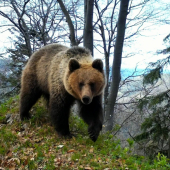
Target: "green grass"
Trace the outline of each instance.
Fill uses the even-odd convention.
[[[80,169],[90,168],[94,170],[98,170],[108,168],[112,170],[127,170],[125,169],[134,170],[166,170],[170,169],[169,160],[163,155],[159,154],[152,160],[143,156],[134,155],[130,152],[133,150],[134,141],[129,139],[127,141],[130,147],[122,148],[121,145],[121,141],[111,134],[109,132],[105,134],[101,134],[95,143],[89,139],[87,132],[87,125],[77,116],[71,116],[70,123],[71,132],[76,135],[76,136],[71,139],[64,139],[58,137],[48,118],[47,110],[44,106],[43,100],[39,100],[37,104],[31,109],[32,118],[28,121],[21,122],[15,119],[12,124],[4,124],[3,121],[7,113],[14,114],[19,114],[19,97],[17,96],[13,98],[10,98],[7,102],[0,105],[0,167],[7,169],[13,168],[18,169],[23,167],[31,170],[40,168],[49,170],[58,169]],[[26,125],[27,129],[23,129],[24,125]]]

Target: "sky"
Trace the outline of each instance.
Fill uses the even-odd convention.
[[[144,32],[143,31],[143,36],[138,36],[135,40],[131,45],[130,47],[124,47],[124,51],[128,52],[127,53],[131,51],[135,53],[134,56],[127,58],[123,58],[122,61],[122,68],[135,68],[137,65],[137,68],[141,69],[145,69],[146,67],[149,62],[154,62],[163,57],[166,57],[166,55],[157,55],[156,52],[165,48],[166,48],[166,44],[163,41],[164,38],[169,34],[170,34],[170,25],[164,25],[160,23],[160,25],[154,27],[150,29],[152,30],[148,30]]]
[[[156,56],[156,51],[159,50],[166,48],[166,46],[163,41],[166,35],[170,34],[170,25],[167,24],[167,25],[160,22],[156,25],[149,28],[144,31],[142,31],[142,34],[134,38],[132,42],[126,46],[124,46],[123,51],[122,65],[122,69],[133,69],[137,67],[139,69],[144,69],[148,66],[146,65],[150,62],[153,62],[161,58],[167,56],[157,55]],[[1,35],[0,48],[0,53],[5,52],[5,48],[8,47],[12,47],[12,42],[11,44],[7,36],[11,36],[9,32],[4,30],[3,31],[1,27],[0,37]],[[130,53],[134,53],[134,55],[133,56],[128,58],[124,58],[125,55]],[[5,22],[0,16],[0,24]],[[162,0],[164,3],[168,2],[168,0]],[[111,64],[113,59],[111,59]]]
[[[169,33],[170,35],[170,24],[165,24],[164,20],[169,20],[170,22],[170,14],[169,16],[170,10],[170,6],[169,0],[155,0],[155,3],[153,2],[152,6],[148,6],[148,9],[145,9],[149,11],[153,10],[153,13],[156,13],[156,18],[152,20],[149,19],[149,21],[143,25],[147,28],[145,29],[140,34],[140,35],[136,37],[133,43],[130,47],[125,47],[124,49],[125,53],[127,51],[134,51],[134,56],[130,58],[125,59],[124,57],[122,60],[122,68],[134,68],[137,66],[138,69],[145,69],[147,66],[149,62],[154,62],[161,58],[168,57],[165,55],[157,55],[156,52],[163,49],[167,47],[167,44],[164,43],[163,40]]]

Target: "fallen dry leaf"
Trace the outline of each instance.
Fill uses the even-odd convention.
[[[91,148],[89,152],[92,153],[94,152],[94,148]]]
[[[75,152],[75,150],[73,149],[69,149],[71,150],[67,151],[67,153]]]
[[[7,153],[8,158],[11,158],[12,156],[13,155],[11,150],[10,149]]]
[[[60,148],[64,147],[64,145],[59,145],[56,147]]]
[[[9,170],[15,170],[15,167],[10,167]]]
[[[62,162],[61,158],[55,158],[54,161],[56,165],[61,166]]]
[[[42,138],[37,138],[33,141],[35,141],[35,143],[39,143],[43,140],[43,136]]]
[[[17,158],[12,158],[8,161],[10,162],[10,161],[14,163],[14,162],[18,165],[20,165],[20,160]]]

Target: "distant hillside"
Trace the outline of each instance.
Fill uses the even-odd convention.
[[[8,65],[10,61],[9,59],[4,59],[0,58],[0,71],[7,71],[8,69],[7,63]]]
[[[144,73],[144,69],[138,69],[136,71],[134,67],[134,69],[130,68],[131,69],[127,68],[124,68],[126,69],[122,68],[121,71],[121,79],[123,80],[128,77],[131,76],[138,76],[143,74]]]
[[[10,72],[8,65],[10,61],[9,59],[4,59],[0,58],[0,95],[4,94],[8,92],[13,88],[8,86],[10,85],[9,84],[5,82],[4,82],[3,78],[5,75],[5,78],[7,74],[8,76],[9,70]],[[0,104],[3,100],[3,99],[1,96],[0,100]]]

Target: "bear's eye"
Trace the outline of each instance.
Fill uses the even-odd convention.
[[[82,83],[79,83],[79,88],[81,89],[83,87],[84,83],[80,82]]]
[[[95,83],[91,83],[89,84],[91,88],[91,90],[94,90],[95,86]]]

